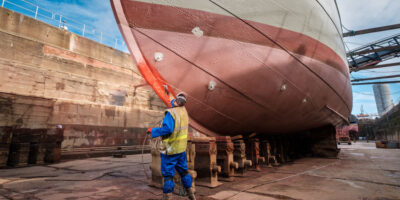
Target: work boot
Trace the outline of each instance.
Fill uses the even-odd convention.
[[[193,188],[186,188],[186,191],[188,195],[189,200],[196,200],[196,198],[194,194]]]
[[[172,200],[172,193],[163,193],[163,195],[162,200]]]

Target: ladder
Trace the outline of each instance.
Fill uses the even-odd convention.
[[[349,63],[350,71],[357,71],[363,68],[376,65],[381,62],[387,60],[397,57],[400,57],[400,33],[395,35],[391,36],[371,43],[352,50],[347,53],[347,58]]]

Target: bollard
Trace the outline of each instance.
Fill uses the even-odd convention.
[[[196,154],[194,167],[197,174],[197,179],[196,181],[197,185],[200,185],[213,188],[223,184],[218,181],[218,175],[221,171],[221,167],[217,165],[217,146],[215,140],[215,138],[211,137],[196,137],[198,138],[193,138],[193,142],[195,145]]]
[[[247,170],[247,168],[252,166],[252,161],[246,159],[246,146],[244,141],[242,138],[242,136],[234,136],[236,137],[232,137],[232,138],[234,145],[234,161],[238,163],[239,165],[239,167],[237,171],[235,171],[235,175],[238,176],[244,176],[244,175]]]

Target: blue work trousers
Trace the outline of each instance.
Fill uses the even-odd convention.
[[[171,155],[161,154],[161,171],[162,175],[164,178],[164,183],[163,192],[165,193],[169,193],[173,192],[174,188],[174,185],[173,178],[175,174],[175,169],[180,175],[182,183],[185,188],[191,188],[192,186],[192,178],[189,173],[188,175],[187,159],[186,152],[183,152],[183,153]]]

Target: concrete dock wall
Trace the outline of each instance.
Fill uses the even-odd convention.
[[[119,145],[130,145],[141,144],[145,129],[161,119],[165,107],[139,74],[129,54],[114,49],[9,10],[0,7],[0,127],[12,127],[11,130],[20,129],[52,129],[62,124],[63,134],[63,139],[61,146],[64,151],[72,150],[78,147],[85,147]],[[2,135],[6,135],[5,131],[0,131]]]

